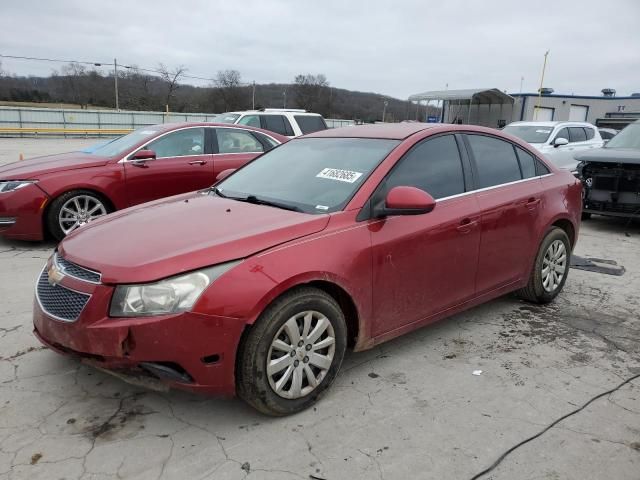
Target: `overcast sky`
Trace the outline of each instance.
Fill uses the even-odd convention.
[[[524,92],[534,92],[538,88],[544,52],[551,49],[544,83],[558,93],[599,94],[603,87],[615,88],[620,96],[640,91],[640,0],[581,0],[544,2],[433,0],[382,1],[228,0],[179,1],[3,0],[0,9],[0,54],[106,62],[118,57],[118,62],[156,69],[159,61],[171,67],[184,64],[192,75],[211,77],[220,69],[238,69],[244,82],[291,82],[297,73],[324,73],[332,86],[381,93],[401,98],[426,90],[496,87],[517,94],[522,79]],[[2,59],[3,69],[16,74],[46,75],[59,65],[40,62]]]

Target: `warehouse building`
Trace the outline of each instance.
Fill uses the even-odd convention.
[[[441,109],[440,121],[446,123],[460,123],[481,125],[498,128],[515,121],[586,121],[599,126],[619,129],[640,117],[640,93],[629,96],[617,96],[614,89],[602,89],[602,96],[588,96],[555,94],[551,88],[542,89],[542,95],[535,93],[508,94],[497,89],[492,89],[472,89],[423,92],[409,97],[409,101],[429,105],[438,105]],[[429,117],[429,121],[434,121],[433,117]]]

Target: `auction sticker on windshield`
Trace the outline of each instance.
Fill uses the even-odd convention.
[[[332,168],[326,168],[319,172],[315,177],[328,179],[350,183],[354,183],[362,176],[361,172],[352,171],[340,169]]]

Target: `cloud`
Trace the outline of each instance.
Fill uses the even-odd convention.
[[[621,95],[640,90],[637,74],[640,69],[640,31],[637,27],[640,3],[634,0],[602,2],[593,0],[528,3],[499,0],[434,2],[421,0],[389,1],[285,0],[228,2],[218,1],[112,1],[108,2],[65,0],[53,2],[27,0],[4,3],[0,20],[0,54],[110,62],[116,56],[120,63],[155,68],[159,62],[172,66],[185,64],[191,74],[211,78],[221,69],[238,69],[244,81],[269,82],[290,82],[297,73],[324,73],[333,86],[381,93],[403,98],[420,91],[450,88],[496,87],[516,93],[524,76],[524,92],[537,90],[544,51],[551,49],[545,84],[562,93],[598,94],[603,87],[616,88]],[[18,74],[46,74],[60,65],[3,59],[3,69]]]

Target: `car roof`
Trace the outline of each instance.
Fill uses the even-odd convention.
[[[305,135],[304,138],[367,138],[390,139],[402,140],[418,132],[440,126],[442,124],[410,123],[389,123],[385,124],[375,124],[356,126],[352,126],[323,130]]]
[[[524,126],[543,126],[554,127],[562,125],[587,126],[593,127],[593,125],[587,122],[573,121],[519,121],[508,124],[507,126],[515,125]]]
[[[291,110],[285,109],[275,109],[271,110],[267,109],[265,110],[255,110],[235,111],[225,112],[220,115],[229,114],[235,114],[242,115],[249,114],[272,115],[277,115],[290,114],[298,116],[322,116],[319,113],[309,112],[292,109]]]

